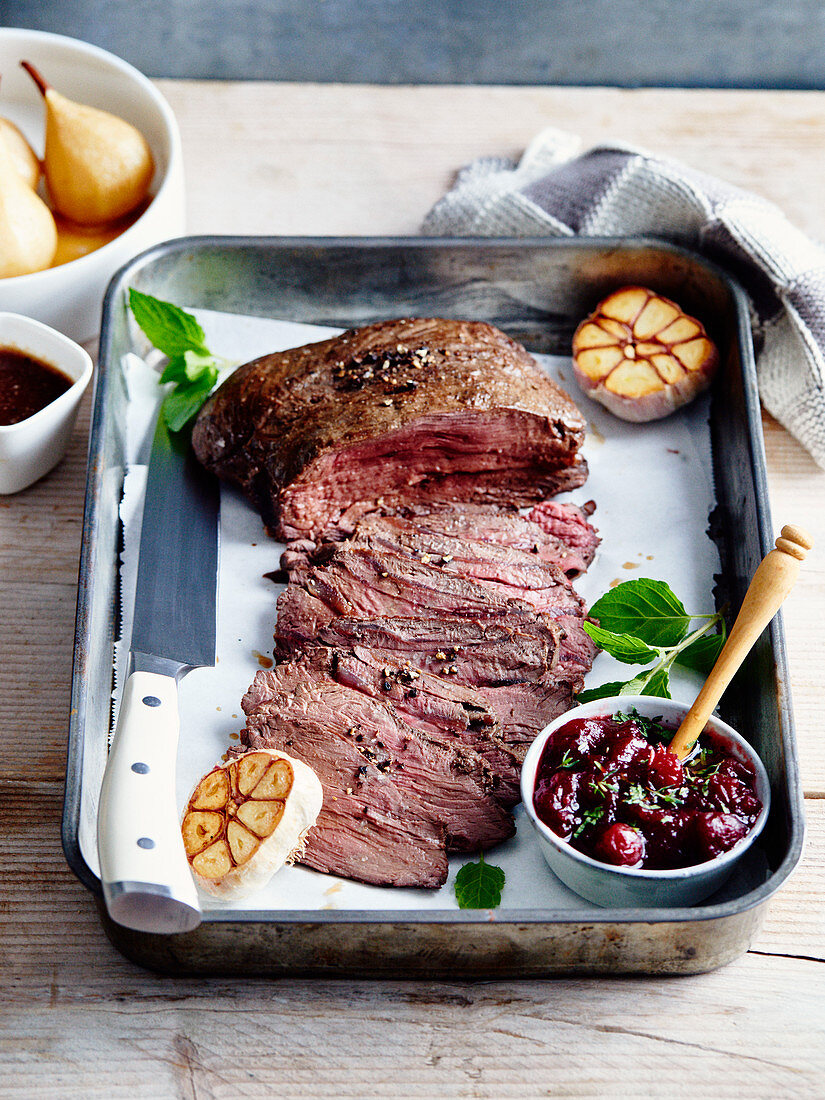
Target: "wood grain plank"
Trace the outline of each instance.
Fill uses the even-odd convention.
[[[48,1010],[21,1002],[3,1009],[3,1043],[0,1058],[14,1075],[7,1077],[3,1096],[118,1097],[304,1097],[467,1097],[612,1096],[717,1098],[721,1096],[814,1097],[825,1066],[825,1044],[820,1012],[822,967],[804,960],[775,960],[768,972],[761,958],[750,956],[717,973],[665,982],[614,979],[481,984],[286,982],[166,982],[146,977],[137,1000],[127,988],[104,1000],[68,999],[57,981]]]
[[[807,799],[805,803],[806,833],[806,844],[799,866],[771,900],[763,927],[752,947],[753,951],[825,960],[825,906],[822,902],[822,884],[825,879],[825,799]]]
[[[83,516],[83,504],[91,402],[90,386],[83,399],[66,457],[52,472],[23,492],[11,497],[0,497],[0,581],[14,582],[24,577],[27,583],[76,585]]]
[[[62,782],[38,779],[25,774],[0,780],[0,835],[3,839],[4,873],[0,912],[0,1002],[24,994],[28,1004],[50,1004],[58,986],[67,1000],[105,1000],[114,988],[134,998],[153,998],[163,988],[201,989],[201,982],[181,983],[165,979],[157,979],[122,959],[105,938],[92,899],[66,866],[60,848],[59,833],[62,804]],[[819,901],[825,856],[825,801],[815,799],[807,804],[809,839],[806,852],[798,871],[773,899],[764,928],[753,948],[762,954],[825,960],[825,918]],[[227,988],[244,989],[246,982],[223,982]],[[211,979],[203,988],[213,988],[221,979]]]
[[[3,720],[0,732],[0,776],[13,780],[21,775],[31,779],[62,781],[65,770],[76,590],[76,583],[34,583],[1,581],[0,586],[0,697],[3,701]]]
[[[479,156],[517,156],[540,130],[553,126],[580,136],[584,146],[600,142],[631,142],[673,157],[761,194],[779,204],[792,220],[820,238],[825,237],[825,215],[817,187],[825,172],[825,120],[820,93],[527,87],[390,87],[159,80],[157,85],[172,105],[184,135],[189,231],[199,233],[415,234],[425,213],[450,184],[458,168]],[[213,155],[219,126],[221,157]]]
[[[776,532],[786,523],[800,522],[809,529],[815,540],[814,548],[800,573],[799,582],[783,608],[801,769],[805,794],[825,798],[825,740],[822,736],[822,651],[822,610],[825,604],[825,472],[816,465],[806,451],[768,414],[763,414],[770,498]]]

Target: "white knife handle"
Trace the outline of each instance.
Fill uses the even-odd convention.
[[[199,924],[201,917],[197,892],[184,849],[175,799],[175,774],[179,726],[177,682],[173,677],[138,671],[131,674],[126,683],[102,785],[98,817],[98,848],[104,896],[109,914],[116,922],[138,931],[166,933],[189,931]]]

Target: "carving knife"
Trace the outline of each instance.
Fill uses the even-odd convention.
[[[201,917],[197,894],[184,849],[176,807],[175,776],[179,731],[178,680],[193,668],[215,665],[219,534],[219,494],[216,479],[200,467],[191,451],[189,431],[170,433],[161,414],[156,427],[149,464],[139,552],[129,669],[102,785],[98,815],[98,848],[104,897],[110,917],[121,924],[139,931],[163,933],[184,932],[196,927]]]

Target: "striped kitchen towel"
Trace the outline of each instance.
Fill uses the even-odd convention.
[[[825,249],[793,226],[776,206],[752,194],[666,158],[624,145],[598,146],[578,156],[578,139],[554,129],[539,134],[517,163],[501,158],[482,158],[460,171],[454,188],[439,201],[426,217],[421,232],[434,236],[605,236],[648,235],[663,238],[701,253],[735,276],[749,294],[760,394],[766,409],[808,449],[819,465],[825,467]]]

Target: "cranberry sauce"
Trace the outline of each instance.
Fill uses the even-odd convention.
[[[709,731],[702,734],[700,753],[685,765],[666,747],[674,731],[635,713],[571,720],[554,732],[545,745],[537,771],[533,805],[538,816],[554,833],[588,856],[613,865],[659,869],[686,867],[705,862],[733,848],[750,831],[761,809],[752,768],[731,756]]]

